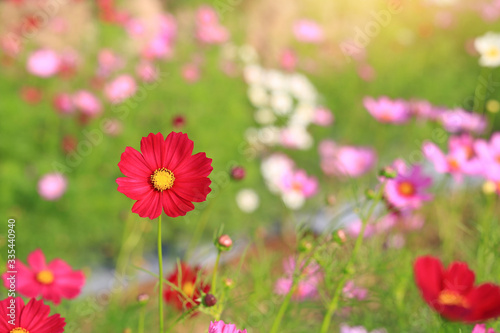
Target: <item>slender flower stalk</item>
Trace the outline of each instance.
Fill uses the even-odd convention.
[[[158,252],[159,274],[159,280],[158,297],[159,311],[160,329],[160,333],[164,333],[164,329],[163,306],[163,271],[162,248],[162,244],[161,221],[161,214],[158,218]]]
[[[216,293],[216,279],[217,271],[221,255],[221,250],[218,250],[218,252],[214,268],[212,278],[211,288],[212,287],[211,293],[214,294]]]
[[[139,315],[138,328],[138,333],[144,333],[145,314],[145,308],[143,307],[140,311]]]
[[[361,247],[363,241],[366,228],[371,217],[377,205],[381,199],[383,193],[385,188],[385,182],[380,187],[378,194],[375,199],[372,203],[370,207],[366,216],[362,218],[362,227],[360,232],[356,240],[355,245],[348,262],[346,264],[342,278],[338,284],[336,289],[328,306],[327,311],[323,320],[321,328],[319,333],[327,333],[331,322],[331,318],[338,308],[339,304],[340,297],[343,289],[346,283],[351,277],[354,271],[354,262]]]

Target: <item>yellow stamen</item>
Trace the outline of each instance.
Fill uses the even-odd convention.
[[[173,185],[175,180],[174,174],[169,170],[165,168],[161,168],[154,171],[154,172],[151,176],[151,182],[154,188],[159,191],[163,191],[172,188]]]
[[[489,57],[498,57],[500,54],[500,52],[498,48],[492,47],[486,52],[486,55]]]
[[[450,171],[458,171],[460,167],[460,166],[457,160],[452,158],[451,157],[448,161],[448,164]]]
[[[10,331],[10,333],[28,333],[30,332],[25,329],[20,327],[17,327]]]
[[[398,191],[401,195],[406,196],[412,196],[414,193],[415,195],[415,189],[414,185],[410,182],[409,181],[405,181],[398,184]]]
[[[54,276],[52,272],[48,270],[43,270],[38,273],[37,273],[36,277],[37,281],[43,284],[51,284],[54,280]]]
[[[468,308],[467,302],[463,296],[453,291],[448,290],[444,290],[439,294],[438,301],[441,305],[452,306],[458,306],[466,308]]]
[[[194,294],[195,290],[195,287],[193,283],[189,282],[188,282],[184,284],[183,283],[182,289],[185,294],[189,297],[191,298]]]

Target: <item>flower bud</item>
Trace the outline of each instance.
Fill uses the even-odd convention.
[[[380,176],[383,177],[390,179],[393,179],[397,177],[397,171],[392,167],[384,167],[379,173]]]
[[[238,181],[244,179],[246,175],[246,171],[243,167],[239,166],[236,166],[232,168],[230,172],[231,178]]]
[[[339,230],[333,233],[333,239],[336,243],[341,244],[346,242],[347,238],[345,233],[344,230]]]
[[[226,234],[223,234],[218,238],[216,246],[221,251],[226,251],[230,250],[233,244],[233,242],[231,238]]]
[[[225,278],[224,280],[223,278],[223,282],[226,287],[230,288],[234,286],[234,282],[233,280],[229,278]]]
[[[210,294],[206,294],[203,300],[203,304],[208,307],[210,307],[214,306],[217,302],[217,300],[214,295]]]
[[[139,304],[144,305],[149,301],[149,295],[144,293],[137,295],[137,300]]]
[[[372,189],[368,189],[365,191],[365,195],[367,198],[372,200],[377,198],[377,193]]]

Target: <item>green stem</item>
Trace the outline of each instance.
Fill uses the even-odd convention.
[[[214,294],[216,293],[216,279],[217,271],[220,259],[221,253],[220,249],[218,252],[218,253],[213,271],[212,280],[212,286],[211,293]]]
[[[143,307],[140,311],[139,318],[138,329],[138,333],[144,333],[144,329],[145,315],[145,310],[144,305]]]
[[[163,302],[163,271],[162,248],[162,244],[161,221],[161,214],[158,218],[158,252],[159,274],[159,282],[158,295],[159,313],[160,329],[160,333],[164,333]]]
[[[285,298],[281,306],[270,331],[270,333],[276,333],[278,330],[281,323],[283,317],[288,307],[291,300],[292,296],[295,291],[296,287],[296,283],[295,280],[289,292]]]
[[[372,204],[366,216],[362,220],[362,227],[360,232],[356,240],[354,248],[348,261],[345,267],[344,273],[342,278],[338,284],[336,289],[330,302],[327,309],[327,312],[323,320],[321,328],[319,333],[326,333],[328,332],[332,317],[337,309],[341,294],[345,284],[353,273],[353,268],[355,259],[364,239],[364,235],[368,222],[372,215],[382,195],[385,186],[383,183],[376,198],[379,199],[373,200]]]

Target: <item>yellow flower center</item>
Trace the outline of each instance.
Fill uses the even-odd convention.
[[[17,327],[10,331],[10,333],[28,333],[30,332],[25,329],[20,327]]]
[[[174,174],[169,170],[165,168],[161,168],[154,171],[154,172],[151,176],[151,182],[154,188],[159,191],[163,191],[172,188],[173,185],[175,180]]]
[[[498,57],[500,54],[500,53],[499,49],[495,47],[491,47],[486,53],[487,56],[490,57],[495,58],[493,57]]]
[[[415,189],[414,185],[411,182],[405,181],[398,184],[398,191],[401,195],[406,196],[412,196],[414,193],[415,195]]]
[[[43,270],[38,273],[37,272],[36,279],[37,281],[43,284],[51,284],[54,280],[54,276],[52,272],[48,270]]]
[[[451,157],[448,161],[448,164],[450,171],[458,171],[460,168],[460,166],[457,160],[452,158]]]
[[[495,159],[497,163],[500,163],[500,155],[496,156],[496,159]]]
[[[468,308],[467,302],[463,296],[453,291],[448,290],[444,290],[439,294],[438,301],[441,305],[450,306],[458,306],[466,308]]]
[[[184,284],[183,283],[182,289],[183,291],[187,296],[191,298],[193,295],[195,291],[195,287],[193,283],[189,282],[188,282]]]

